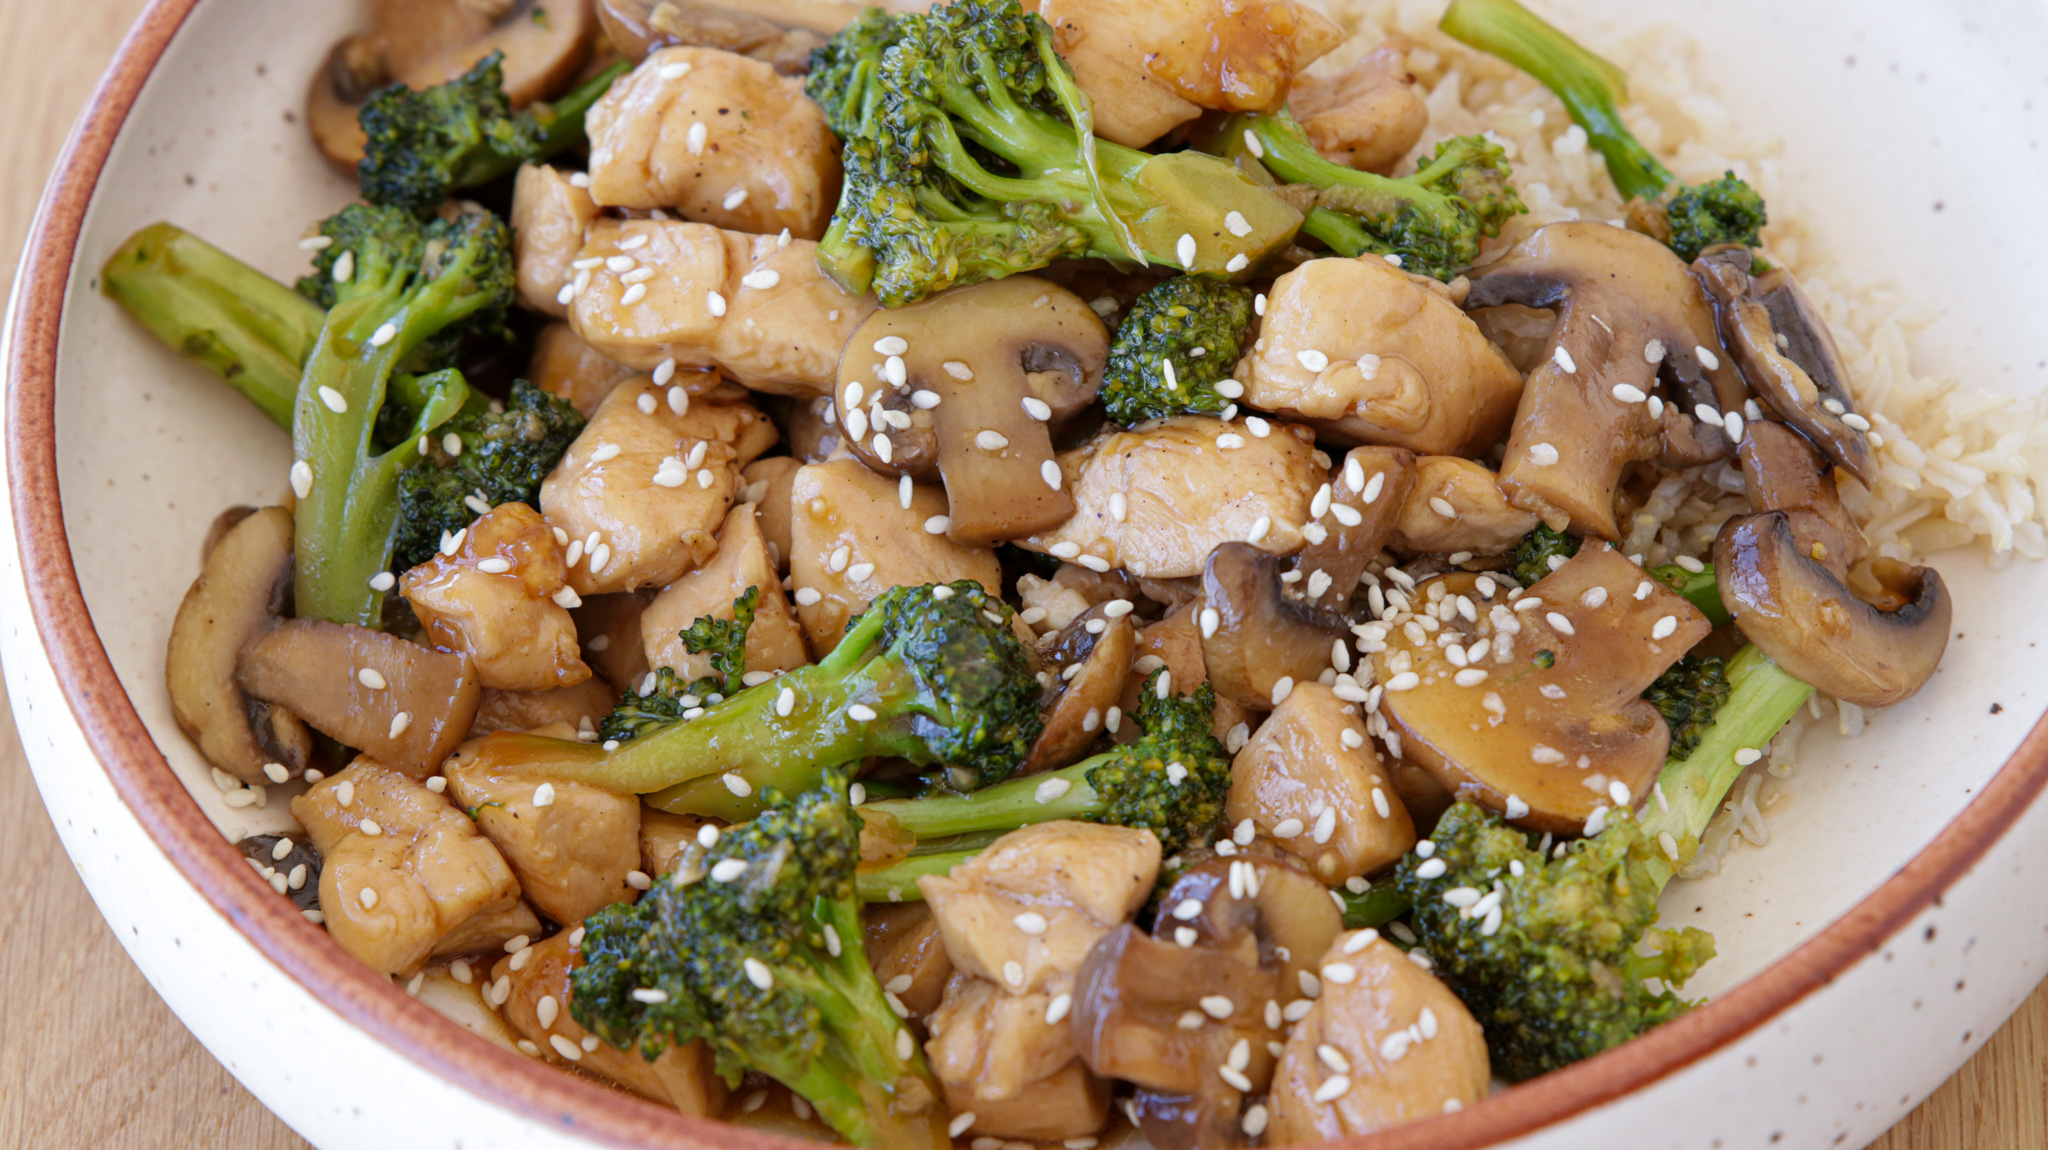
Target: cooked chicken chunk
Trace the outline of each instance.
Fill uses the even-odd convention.
[[[574,592],[565,592],[566,569],[562,547],[541,514],[521,503],[501,504],[469,525],[453,555],[441,554],[404,574],[399,587],[425,628],[428,642],[439,649],[469,654],[485,689],[535,691],[571,686],[589,679],[592,673],[580,658],[575,627],[565,605],[577,602]]]
[[[919,887],[937,918],[954,967],[997,984],[1008,994],[1023,994],[1065,985],[1097,940],[1136,911],[1151,891],[1160,861],[1160,843],[1149,831],[1057,820],[1012,831],[947,875],[920,878]]]
[[[592,730],[613,708],[616,701],[611,687],[603,679],[593,676],[574,686],[542,691],[517,691],[485,690],[470,730],[472,736],[499,730],[528,731],[553,724],[561,724],[573,730]]]
[[[853,459],[843,458],[797,470],[792,486],[791,569],[797,612],[813,648],[821,657],[835,647],[849,619],[890,587],[974,579],[994,595],[1000,591],[1000,568],[991,548],[964,546],[926,530],[925,523],[946,513],[947,502],[942,488],[913,484],[907,509],[900,499],[902,482],[878,475]]]
[[[1404,39],[1387,40],[1333,76],[1300,76],[1290,90],[1288,105],[1312,143],[1327,160],[1362,170],[1388,174],[1419,140],[1428,122],[1428,109],[1408,74],[1407,57],[1411,46]]]
[[[706,848],[700,836],[706,826],[720,826],[717,821],[694,815],[677,815],[649,806],[642,806],[640,823],[640,847],[643,872],[656,878],[681,868],[687,873],[701,871]]]
[[[555,922],[574,923],[611,904],[635,898],[627,876],[640,868],[639,798],[512,767],[490,765],[474,754],[474,744],[466,744],[442,766],[450,796],[461,809],[474,812],[477,828],[494,843],[516,873],[528,900]]]
[[[779,571],[787,573],[793,551],[791,535],[791,493],[796,472],[803,466],[803,461],[791,456],[777,456],[758,460],[743,470],[742,477],[745,484],[741,494],[742,501],[753,504],[762,534]]]
[[[1093,1134],[1106,1122],[1110,1084],[1090,1073],[1079,1060],[1067,1020],[1049,1013],[1056,995],[1043,991],[1013,996],[984,979],[956,972],[946,983],[944,1001],[927,1022],[932,1036],[925,1047],[933,1071],[945,1090],[948,1107],[956,1114],[974,1114],[970,1134],[1049,1141]]]
[[[443,939],[473,919],[511,911],[519,905],[520,886],[503,857],[462,812],[419,782],[367,758],[359,758],[346,769],[319,781],[291,802],[291,813],[308,832],[323,861],[320,883],[321,905],[330,935],[350,953],[382,974],[409,974],[417,970]]]
[[[541,504],[549,523],[569,536],[568,583],[581,596],[664,585],[709,559],[716,551],[715,535],[731,505],[741,469],[776,441],[775,426],[753,405],[698,399],[678,406],[668,400],[683,393],[642,379],[621,384],[604,402],[541,487]]]
[[[928,905],[919,901],[893,904],[871,904],[862,909],[864,945],[877,977],[887,992],[895,995],[912,1016],[925,1017],[938,1008],[953,970],[936,919]]]
[[[1403,447],[1422,453],[1461,455],[1482,452],[1505,436],[1519,399],[1523,379],[1510,362],[1443,293],[1420,284],[1376,256],[1359,259],[1327,258],[1308,261],[1275,281],[1253,353],[1237,366],[1238,379],[1247,385],[1243,404],[1309,423],[1339,440]]]
[[[565,316],[568,308],[560,293],[575,279],[574,261],[579,258],[587,229],[600,213],[599,205],[591,199],[587,179],[576,180],[559,169],[543,165],[523,164],[516,177],[510,223],[514,232],[517,299],[523,307],[557,317]]]
[[[492,970],[486,998],[498,1002],[501,1016],[538,1054],[557,1064],[566,1062],[643,1097],[672,1106],[694,1117],[716,1117],[728,1094],[724,1083],[713,1071],[713,1058],[702,1040],[667,1047],[653,1062],[643,1057],[638,1047],[625,1052],[597,1038],[575,1021],[570,1010],[571,974],[583,962],[578,945],[582,930],[565,931],[499,959]]]
[[[1344,36],[1341,28],[1314,8],[1287,0],[1026,0],[1025,8],[1037,11],[1054,29],[1057,51],[1073,70],[1077,84],[1092,98],[1096,134],[1129,147],[1143,147],[1209,109],[1225,111],[1274,111],[1284,103],[1295,73],[1336,46]]]
[[[780,578],[759,527],[753,505],[742,503],[730,510],[718,538],[718,551],[713,559],[666,587],[641,616],[642,639],[651,667],[673,667],[686,682],[714,673],[709,654],[691,654],[679,634],[701,618],[734,619],[734,601],[752,588],[758,588],[759,599],[746,637],[745,660],[747,672],[789,670],[808,663],[804,637],[781,586]]]
[[[597,203],[611,207],[676,209],[689,219],[732,230],[773,235],[787,229],[797,238],[816,240],[823,235],[837,199],[840,176],[839,147],[819,107],[806,96],[801,78],[780,76],[769,64],[717,49],[679,45],[653,52],[592,107],[586,120],[591,144],[589,192]]]
[[[442,937],[433,947],[432,958],[440,959],[463,955],[501,954],[503,945],[514,938],[524,935],[530,938],[541,933],[542,925],[534,910],[522,899],[504,910],[475,915]]]
[[[618,692],[637,689],[650,671],[640,639],[639,619],[653,594],[652,587],[641,591],[587,596],[581,606],[572,610],[586,662]],[[572,548],[581,541],[572,539]]]
[[[1340,700],[1330,687],[1306,681],[1296,686],[1233,760],[1226,817],[1234,825],[1250,818],[1258,832],[1294,855],[1309,872],[1329,886],[1386,868],[1415,846],[1416,836],[1411,817],[1389,783],[1378,752],[1364,731],[1359,705]]]
[[[566,323],[554,322],[544,327],[537,336],[528,374],[535,386],[568,401],[583,415],[589,416],[617,384],[637,374],[635,370],[610,360],[582,341]]]
[[[579,336],[608,358],[647,371],[672,358],[679,367],[718,367],[749,389],[805,397],[831,393],[841,350],[852,331],[878,305],[871,295],[848,296],[818,271],[812,242],[724,231],[707,224],[649,220],[599,220],[579,256],[583,261],[602,259],[572,299],[568,318]]]
[[[1498,485],[1496,473],[1481,463],[1453,456],[1426,456],[1417,461],[1414,487],[1400,509],[1391,543],[1396,550],[1416,554],[1444,554],[1460,552],[1488,555],[1510,552],[1521,539],[1541,522],[1535,515],[1510,505]]]
[[[1451,990],[1370,929],[1341,935],[1320,963],[1322,995],[1290,1033],[1268,1097],[1271,1119],[1265,1136],[1271,1145],[1318,1142],[1356,1136],[1427,1118],[1480,1101],[1489,1094],[1490,1062],[1481,1028]],[[1315,1097],[1337,1073],[1321,1050],[1332,1046],[1349,1069],[1349,1088],[1328,1102]]]
[[[1310,518],[1310,500],[1326,476],[1316,461],[1312,434],[1305,428],[1259,420],[1228,423],[1202,415],[1168,419],[1137,430],[1109,429],[1059,459],[1079,510],[1056,530],[1034,536],[1020,545],[1075,561],[1100,562],[1141,578],[1174,578],[1198,575],[1211,550],[1224,541],[1245,540],[1276,554],[1288,554],[1302,546],[1301,528]]]

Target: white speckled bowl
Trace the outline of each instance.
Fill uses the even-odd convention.
[[[93,270],[134,227],[163,217],[184,224],[279,276],[295,272],[299,230],[350,197],[350,188],[318,159],[295,118],[306,76],[354,16],[353,5],[264,0],[158,0],[137,25],[72,139],[43,205],[9,312],[6,473],[12,530],[0,534],[0,655],[41,791],[78,869],[133,958],[194,1033],[264,1102],[321,1147],[767,1146],[775,1140],[687,1119],[549,1070],[452,1025],[355,963],[254,877],[216,828],[265,829],[282,811],[227,810],[171,718],[160,672],[166,633],[209,521],[223,505],[274,501],[282,490],[289,445],[250,407],[201,371],[174,360],[95,292]],[[1713,929],[1723,952],[1695,985],[1715,1001],[1640,1041],[1462,1112],[1354,1144],[1360,1147],[1859,1146],[1897,1120],[1976,1049],[2048,968],[2048,902],[2034,877],[2048,861],[2048,810],[2033,803],[2048,776],[2048,735],[2031,732],[2048,687],[2048,615],[2006,610],[1997,593],[2033,596],[2038,570],[1989,571],[1972,557],[1941,559],[1957,601],[1956,638],[1935,681],[1856,741],[1809,737],[1794,801],[1773,814],[1769,849],[1735,851],[1719,879],[1676,884],[1664,901],[1669,920]],[[1577,23],[1682,21],[1700,37],[1731,110],[1784,136],[1787,176],[1821,241],[1895,276],[1941,313],[1918,349],[1931,366],[1984,386],[2027,392],[2048,384],[2048,329],[2039,324],[2040,291],[2022,288],[2048,256],[2042,232],[2018,227],[2047,181],[2048,10],[2035,0],[1692,0],[1684,5],[1558,0]]]

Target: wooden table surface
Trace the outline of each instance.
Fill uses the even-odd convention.
[[[250,1096],[190,1035],[149,988],[98,915],[63,852],[40,802],[0,699],[0,810],[9,813],[0,831],[0,1014],[0,1148],[125,1150],[182,1147],[239,1150],[304,1147],[306,1143]],[[19,109],[0,136],[0,267],[10,266],[22,243],[41,187],[69,127],[142,0],[73,0],[52,6],[30,0],[0,0],[0,106]],[[1921,1107],[1874,1145],[1878,1150],[2040,1150],[2048,1145],[2048,986],[2042,987],[1972,1061]]]

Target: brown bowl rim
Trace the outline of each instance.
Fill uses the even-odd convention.
[[[621,1147],[796,1149],[805,1143],[689,1117],[512,1052],[453,1024],[360,964],[259,880],[198,807],[151,738],[119,680],[91,621],[68,549],[57,478],[54,402],[59,331],[82,224],[114,141],[156,63],[200,0],[153,0],[130,30],[68,140],[34,221],[8,323],[6,467],[14,495],[11,512],[34,622],[73,716],[125,804],[184,875],[261,953],[334,1012],[424,1068],[486,1100],[544,1125]],[[1623,1047],[1503,1092],[1460,1112],[1337,1144],[1350,1150],[1476,1150],[1547,1127],[1664,1078],[1737,1040],[1831,981],[1902,928],[1988,852],[2048,783],[2048,719],[2036,725],[1988,785],[1930,844],[1862,901],[1807,941],[1729,993]]]

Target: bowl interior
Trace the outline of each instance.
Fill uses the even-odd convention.
[[[287,825],[284,788],[272,788],[266,808],[229,809],[171,717],[161,675],[165,638],[209,521],[227,505],[275,503],[286,490],[289,442],[253,408],[202,370],[177,361],[97,293],[96,268],[134,228],[162,218],[190,228],[271,274],[290,279],[306,266],[294,244],[305,228],[349,199],[354,188],[316,155],[298,118],[305,85],[329,44],[354,23],[354,5],[205,0],[184,25],[144,90],[113,152],[86,220],[62,327],[56,428],[66,527],[87,605],[124,687],[173,766],[219,828],[259,832]],[[1605,0],[1538,5],[1592,41],[1679,20],[1700,43],[1702,72],[1753,134],[1783,140],[1778,216],[1804,216],[1819,247],[1844,266],[1890,279],[1931,318],[1914,345],[1919,369],[1995,390],[2028,395],[2048,385],[2048,331],[2031,313],[2039,292],[1986,287],[2018,281],[2048,253],[2042,232],[2014,230],[2031,189],[2048,186],[2048,158],[2039,147],[2043,81],[2011,46],[2044,44],[2042,11],[2028,4],[1713,0],[1669,7]],[[1808,735],[1785,799],[1769,814],[1770,846],[1732,849],[1721,876],[1675,884],[1664,900],[1668,920],[1713,930],[1721,952],[1694,987],[1711,994],[1750,976],[1853,906],[1929,841],[1994,774],[2041,711],[2048,677],[2048,617],[2001,604],[2035,575],[2025,560],[2001,572],[1968,549],[1937,557],[1956,599],[1955,633],[1943,668],[1915,700],[1876,717],[1858,739],[1816,728]]]

